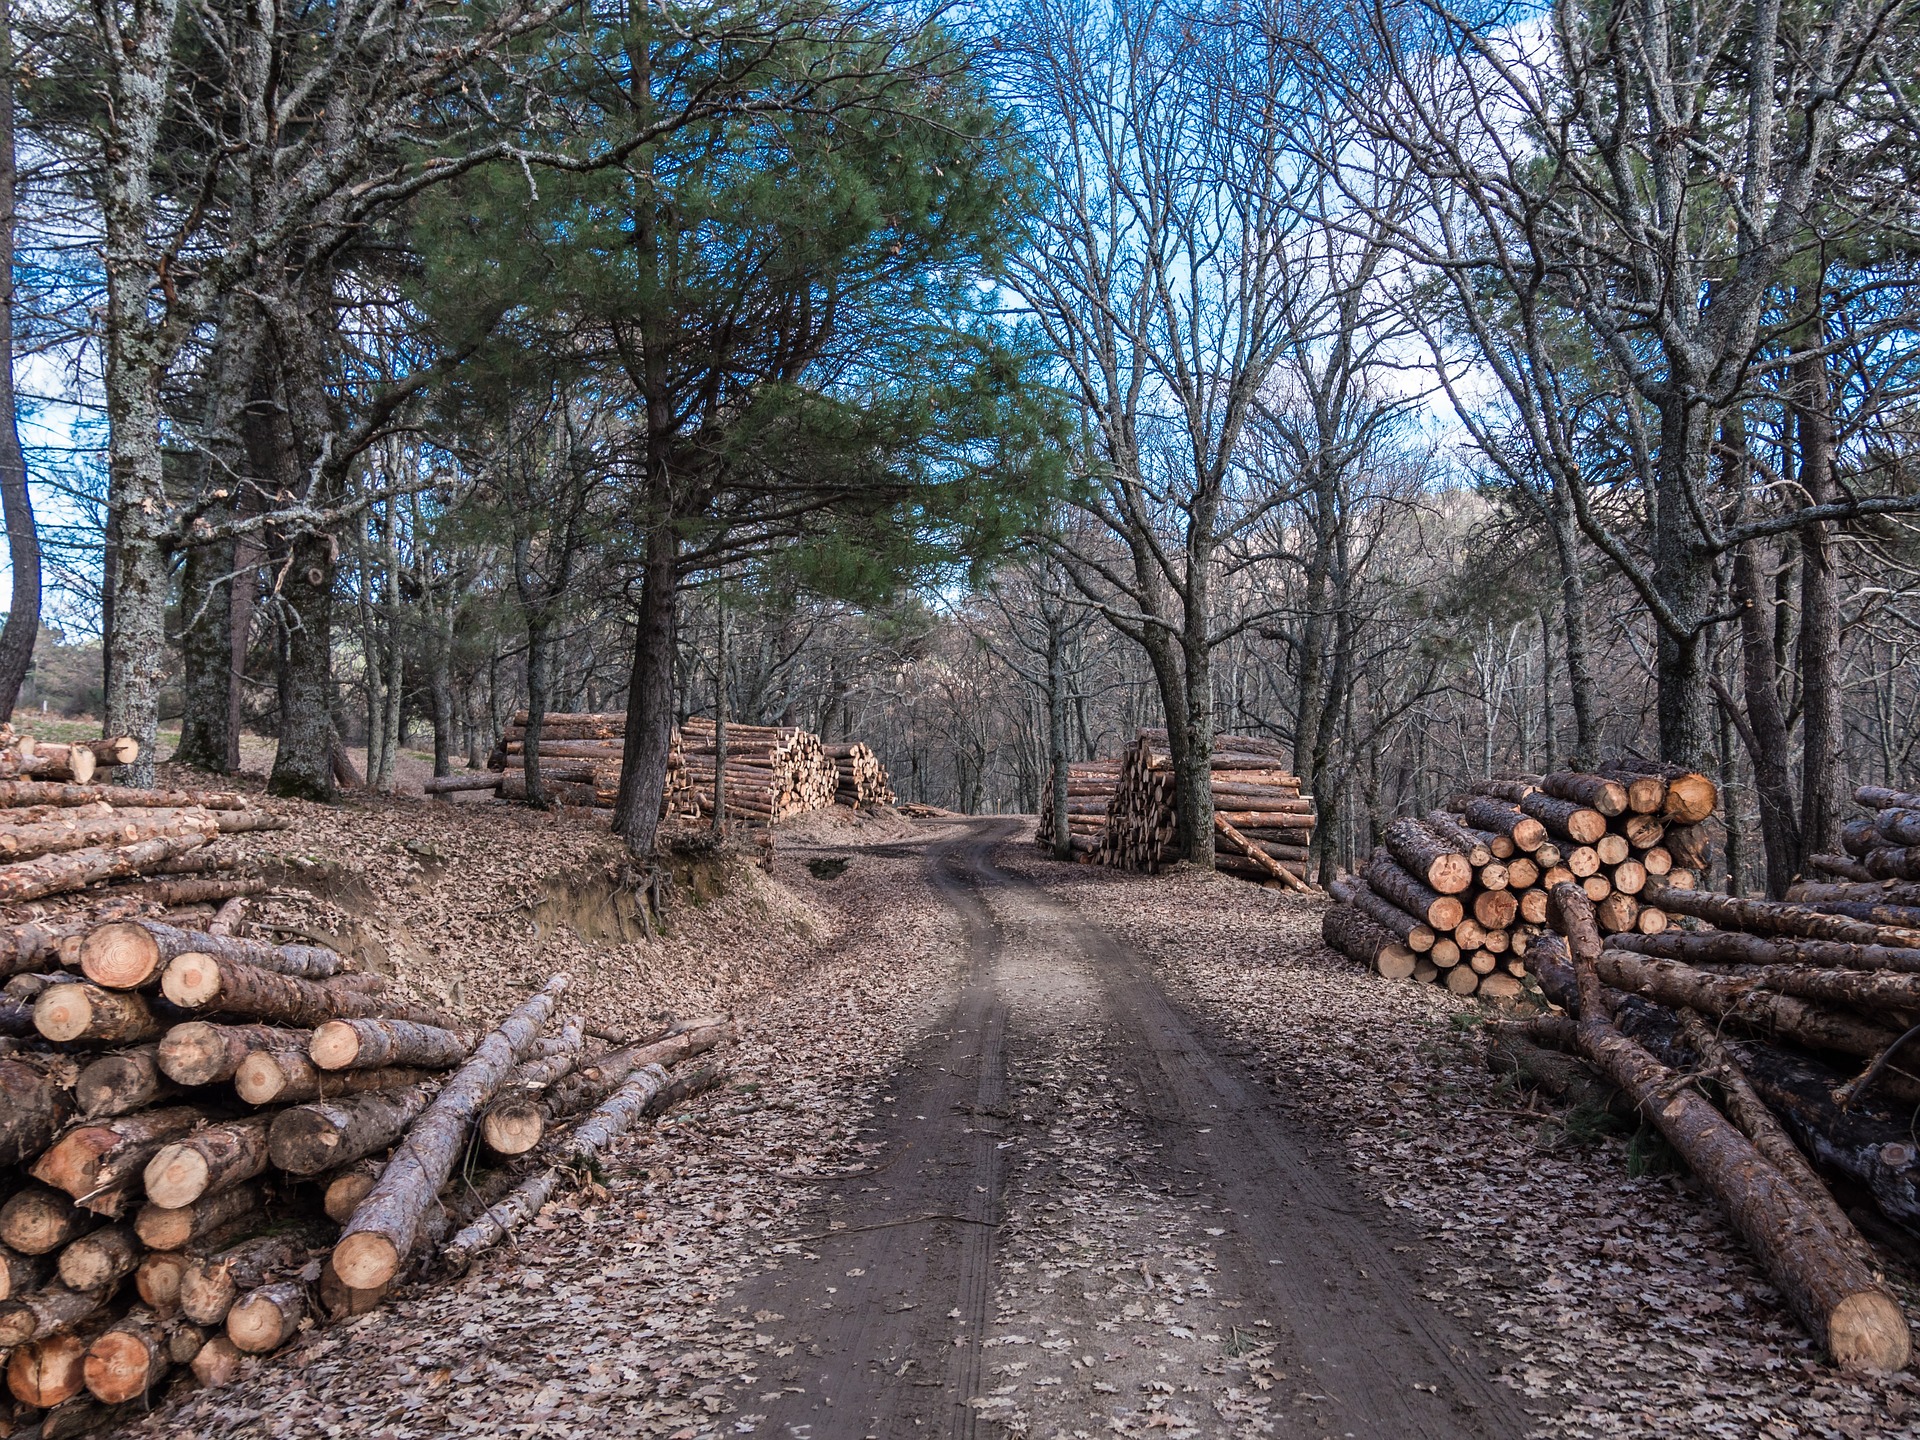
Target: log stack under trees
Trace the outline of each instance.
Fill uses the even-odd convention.
[[[148,1399],[175,1374],[221,1384],[243,1356],[277,1350],[305,1323],[363,1314],[406,1277],[435,1269],[445,1238],[457,1231],[446,1262],[463,1266],[589,1166],[600,1149],[639,1120],[720,1081],[717,1065],[681,1066],[735,1037],[722,1016],[615,1043],[590,1038],[584,1020],[559,1015],[566,979],[558,976],[497,1026],[480,1032],[434,1010],[400,1003],[333,950],[248,935],[231,912],[212,918],[200,912],[117,917],[49,942],[40,925],[13,925],[7,950],[45,967],[10,980],[0,1048],[0,1344],[14,1401],[41,1410],[90,1397],[107,1406]],[[481,1161],[454,1177],[472,1143]]]
[[[1879,786],[1861,786],[1853,797],[1866,813],[1844,825],[1840,836],[1845,855],[1816,854],[1808,857],[1808,867],[1839,882],[1821,887],[1838,894],[1852,887],[1866,887],[1853,897],[1858,903],[1889,904],[1889,896],[1898,890],[1901,898],[1890,903],[1920,906],[1920,794]]]
[[[795,727],[739,725],[731,722],[726,726],[727,748],[726,802],[729,816],[753,823],[767,824],[834,804],[840,783],[839,771],[816,734]],[[713,720],[691,716],[682,727],[693,798],[702,816],[712,814],[717,735]]]
[[[1444,809],[1393,820],[1363,872],[1337,881],[1322,933],[1328,944],[1384,976],[1442,984],[1455,994],[1511,1000],[1523,989],[1530,946],[1546,929],[1550,889],[1563,881],[1578,884],[1595,908],[1597,922],[1605,933],[1656,937],[1669,928],[1673,907],[1663,896],[1690,891],[1706,858],[1705,824],[1718,802],[1714,785],[1704,776],[1634,759],[1587,771],[1497,777],[1471,785]]]
[[[1119,785],[1122,762],[1107,759],[1072,763],[1068,768],[1067,820],[1073,854],[1078,858],[1091,860],[1099,851],[1109,812]],[[1050,772],[1043,778],[1037,844],[1050,852],[1054,847],[1053,776]]]
[[[871,749],[862,742],[824,746],[824,752],[836,767],[837,781],[834,803],[862,809],[893,805],[897,798],[891,787],[888,772]]]
[[[794,727],[727,724],[727,805],[729,817],[761,825],[839,803],[867,808],[895,803],[888,772],[864,743],[827,748],[816,734]],[[617,713],[583,714],[549,713],[544,718],[538,745],[543,787],[557,802],[591,808],[610,808],[615,802],[624,747],[625,716]],[[717,743],[713,721],[695,716],[672,732],[663,800],[663,818],[711,816]],[[470,789],[493,789],[501,799],[525,800],[526,713],[518,711],[495,752],[492,769],[429,779],[424,786],[430,795]]]
[[[1284,747],[1257,737],[1216,735],[1211,770],[1216,869],[1242,878],[1304,890],[1315,819],[1312,799],[1301,794],[1299,778],[1286,770]],[[1174,857],[1178,809],[1166,731],[1142,728],[1119,761],[1079,762],[1070,767],[1069,817],[1075,855],[1089,862],[1152,873]],[[1052,785],[1050,776],[1043,783],[1037,844],[1052,849]]]
[[[1673,912],[1678,923],[1661,933],[1604,933],[1584,888],[1568,879],[1553,891],[1552,923],[1567,939],[1545,934],[1528,955],[1544,994],[1562,1012],[1497,1026],[1489,1059],[1496,1069],[1554,1093],[1585,1087],[1609,1088],[1662,1132],[1742,1233],[1809,1334],[1845,1368],[1896,1371],[1909,1363],[1909,1328],[1856,1225],[1882,1224],[1865,1208],[1845,1209],[1822,1175],[1834,1175],[1901,1227],[1920,1227],[1920,1148],[1913,1143],[1911,1117],[1920,1100],[1920,1061],[1903,1048],[1920,1005],[1920,931],[1852,912],[1853,900],[1772,902],[1650,885],[1651,900]]]

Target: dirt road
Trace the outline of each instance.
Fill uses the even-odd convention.
[[[1076,906],[992,865],[991,853],[1016,827],[993,821],[943,826],[925,852],[931,880],[962,920],[967,955],[963,981],[949,1016],[899,1070],[885,1094],[873,1166],[830,1187],[800,1257],[758,1277],[733,1302],[748,1305],[782,1357],[733,1398],[744,1429],[811,1440],[861,1436],[1140,1433],[1384,1437],[1518,1437],[1527,1423],[1511,1392],[1489,1382],[1456,1322],[1417,1298],[1419,1242],[1390,1229],[1309,1146],[1256,1079],[1173,1006],[1143,961]]]

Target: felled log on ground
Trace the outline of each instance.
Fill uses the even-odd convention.
[[[0,901],[17,903],[84,888],[96,882],[141,874],[165,860],[182,855],[209,842],[218,832],[211,823],[203,831],[158,837],[130,844],[75,851],[0,867]]]
[[[450,1016],[430,1007],[403,1005],[345,984],[306,980],[203,952],[186,952],[169,961],[161,976],[161,992],[167,1000],[185,1010],[307,1029],[338,1018],[391,1018],[456,1028]]]
[[[719,1018],[693,1022],[674,1034],[594,1058],[593,1062],[523,1091],[510,1086],[486,1109],[480,1135],[489,1148],[502,1155],[525,1154],[542,1140],[552,1125],[599,1103],[634,1070],[649,1065],[670,1066],[736,1038],[732,1021]]]
[[[567,976],[557,975],[482,1041],[400,1143],[374,1187],[355,1214],[333,1251],[333,1266],[344,1282],[357,1289],[371,1289],[390,1282],[410,1253],[424,1214],[435,1202],[480,1111],[528,1051],[567,985]]]
[[[1903,1369],[1911,1355],[1908,1328],[1897,1301],[1858,1258],[1857,1247],[1839,1237],[1738,1128],[1651,1054],[1620,1031],[1610,1020],[1599,969],[1602,944],[1586,895],[1574,884],[1561,884],[1554,892],[1558,923],[1567,935],[1580,1001],[1578,1037],[1582,1050],[1608,1079],[1631,1098],[1717,1198],[1803,1324],[1844,1368],[1889,1371]]]
[[[268,1150],[272,1164],[292,1175],[314,1175],[344,1165],[394,1144],[432,1103],[437,1087],[430,1081],[399,1089],[386,1089],[293,1105],[273,1115],[268,1133]]]
[[[568,1173],[588,1166],[605,1146],[631,1128],[638,1120],[720,1083],[725,1073],[718,1067],[708,1067],[693,1075],[670,1081],[662,1068],[649,1065],[629,1075],[620,1087],[570,1133],[549,1166],[517,1187],[508,1197],[487,1209],[450,1241],[441,1254],[442,1264],[455,1273],[464,1272],[476,1256],[502,1240],[545,1205]]]

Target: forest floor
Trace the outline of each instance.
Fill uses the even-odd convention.
[[[422,1284],[375,1314],[306,1335],[223,1390],[178,1396],[136,1428],[151,1435],[504,1436],[1072,1437],[1163,1432],[1176,1437],[1887,1436],[1920,1434],[1920,1382],[1844,1377],[1817,1357],[1711,1203],[1676,1173],[1629,1174],[1626,1140],[1565,1126],[1494,1083],[1473,1032],[1481,1012],[1435,988],[1382,982],[1333,957],[1316,939],[1320,904],[1205,873],[1133,876],[1038,858],[1019,819],[910,822],[832,812],[781,828],[771,875],[746,865],[686,869],[675,933],[648,942],[618,907],[616,850],[591,821],[488,806],[367,801],[299,811],[295,830],[248,839],[325,898],[297,906],[419,997],[497,1015],[557,967],[576,974],[574,1001],[615,1022],[732,1008],[746,1024],[727,1085],[621,1145],[596,1190],[551,1206],[521,1238],[455,1283]]]

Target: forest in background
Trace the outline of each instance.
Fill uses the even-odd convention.
[[[63,624],[94,616],[103,725],[148,741],[178,719],[181,759],[230,770],[242,729],[278,738],[274,791],[328,798],[337,742],[367,745],[369,783],[389,789],[403,735],[434,749],[436,771],[483,759],[516,709],[628,711],[619,830],[649,847],[669,725],[694,713],[793,723],[874,746],[903,797],[966,810],[1033,810],[1046,773],[1167,725],[1188,855],[1211,858],[1206,762],[1216,730],[1280,739],[1318,802],[1321,874],[1364,858],[1387,817],[1439,803],[1465,778],[1634,750],[1715,773],[1730,817],[1716,884],[1776,892],[1835,837],[1848,784],[1920,784],[1914,716],[1916,163],[1920,150],[1920,7],[1888,0],[1443,6],[1036,0],[941,17],[875,4],[257,6],[17,4],[6,18],[7,341],[32,446],[0,449],[15,586],[0,668],[13,703],[48,591]],[[38,660],[83,705],[74,646]]]

